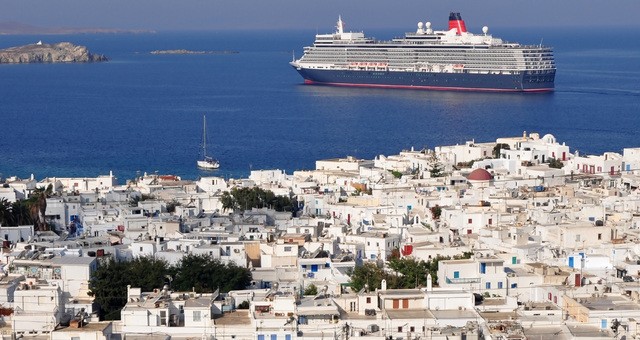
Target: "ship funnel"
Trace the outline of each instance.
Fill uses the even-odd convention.
[[[456,29],[456,34],[460,35],[461,33],[466,32],[467,32],[466,26],[464,20],[462,20],[460,13],[455,12],[451,12],[449,18],[449,30],[454,29]]]

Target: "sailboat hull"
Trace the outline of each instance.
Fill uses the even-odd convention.
[[[220,165],[219,164],[217,161],[213,161],[199,160],[198,162],[197,160],[197,165],[199,168],[206,169],[218,169]]]

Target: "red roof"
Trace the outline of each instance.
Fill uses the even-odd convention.
[[[467,179],[470,181],[489,181],[494,178],[493,177],[488,171],[484,169],[479,168],[474,170],[468,175]]]

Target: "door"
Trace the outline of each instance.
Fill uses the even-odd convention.
[[[402,308],[404,309],[408,309],[409,307],[409,300],[407,299],[403,299]]]
[[[393,299],[393,309],[398,309],[399,307],[399,299]]]

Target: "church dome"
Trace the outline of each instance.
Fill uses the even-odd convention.
[[[489,181],[494,178],[493,177],[487,170],[480,168],[474,170],[468,175],[467,180],[472,181]]]

